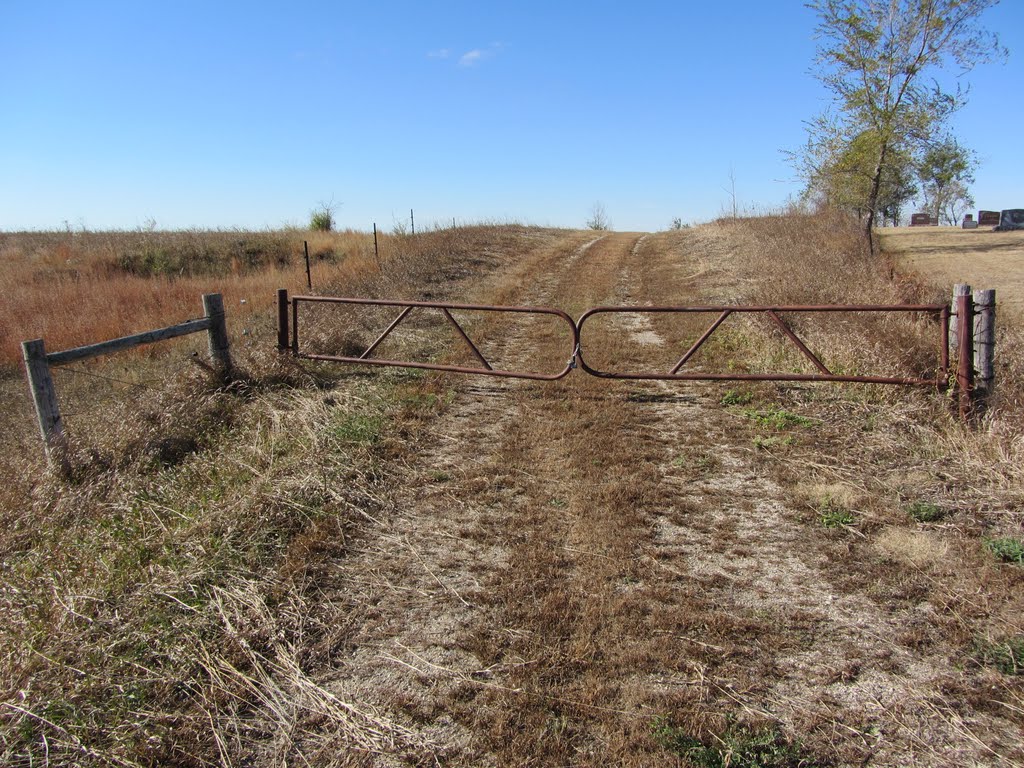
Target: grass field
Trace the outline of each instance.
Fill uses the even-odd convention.
[[[94,363],[56,381],[74,451],[70,478],[46,473],[18,369],[5,368],[0,486],[0,762],[5,765],[236,766],[596,765],[722,767],[1024,765],[1024,376],[1020,325],[1001,327],[997,398],[978,424],[961,424],[945,391],[805,384],[609,382],[580,374],[545,383],[296,362],[274,352],[272,290],[305,277],[268,262],[241,269],[254,309],[227,314],[239,372],[225,388],[191,363],[188,345]],[[320,259],[316,284],[323,293],[560,307],[574,316],[596,305],[856,303],[930,302],[950,292],[936,269],[911,277],[868,255],[854,225],[840,218],[784,216],[721,221],[667,233],[600,233],[503,226],[466,227],[395,239],[379,263],[362,252]],[[843,370],[926,371],[935,366],[931,326],[922,318],[852,319],[797,327],[814,348]],[[613,367],[642,367],[675,360],[712,319],[638,313],[608,318],[588,330],[586,358]],[[542,321],[465,315],[465,327],[492,361],[506,368],[565,365],[565,339]],[[779,334],[753,320],[726,323],[693,364],[706,370],[804,369]],[[443,317],[419,313],[389,342],[388,355],[464,363],[465,355]],[[374,337],[373,318],[340,312],[320,315],[306,342],[325,351]],[[159,324],[179,320],[231,269],[230,250],[213,234],[217,253]],[[7,238],[5,268],[23,284],[26,257],[43,284],[68,263]],[[133,275],[165,292],[170,277]],[[117,244],[95,263],[123,263]],[[109,273],[113,297],[125,279],[120,268]],[[935,248],[906,238],[903,250]],[[73,339],[75,316],[59,312]],[[89,290],[105,291],[98,269]]]
[[[912,274],[926,283],[942,287],[958,283],[966,283],[977,289],[996,288],[998,308],[1014,323],[1024,322],[1024,232],[993,232],[990,228],[970,230],[948,227],[905,227],[879,230],[879,241],[882,249],[894,257],[901,271]]]

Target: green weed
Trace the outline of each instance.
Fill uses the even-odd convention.
[[[349,413],[340,414],[331,424],[330,431],[333,437],[344,443],[363,445],[373,445],[380,440],[383,427],[383,418],[378,414]]]
[[[1017,539],[1010,537],[1000,537],[1002,538],[992,539],[985,542],[986,548],[996,556],[1000,561],[1009,563],[1020,564],[1024,564],[1024,543]]]
[[[909,505],[906,511],[913,519],[919,522],[934,522],[943,518],[946,514],[944,510],[936,504],[931,502],[917,501]]]
[[[666,718],[658,717],[651,726],[653,738],[662,748],[683,758],[696,768],[812,768],[817,764],[802,755],[798,745],[788,742],[777,729],[767,729],[756,731],[741,728],[729,729],[723,736],[714,738],[714,743],[709,744],[688,734],[684,729],[672,726]]]
[[[763,450],[769,450],[773,448],[789,446],[793,444],[794,440],[792,436],[786,436],[782,437],[774,435],[769,436],[755,435],[752,441],[756,449]]]
[[[761,410],[748,410],[743,412],[744,416],[754,422],[758,427],[775,431],[782,431],[796,427],[809,427],[813,425],[813,420],[790,412],[777,406],[771,406],[767,409]]]
[[[1003,674],[1010,675],[1024,675],[1024,637],[1020,635],[995,644],[985,640],[977,640],[975,644],[974,655],[982,664],[993,667]]]
[[[821,523],[827,528],[833,528],[852,525],[856,522],[856,518],[853,512],[831,497],[826,497],[819,507],[819,512]]]
[[[729,389],[723,396],[720,401],[721,405],[726,406],[731,406],[748,405],[753,401],[754,397],[752,393],[733,390]]]

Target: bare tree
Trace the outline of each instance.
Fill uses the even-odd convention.
[[[603,203],[598,201],[593,204],[590,216],[586,223],[587,228],[600,231],[609,230],[611,227],[611,223],[606,213]]]

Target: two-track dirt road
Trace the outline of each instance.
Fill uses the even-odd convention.
[[[944,765],[1000,764],[997,754],[1009,755],[1019,734],[995,712],[979,706],[946,707],[942,688],[959,674],[943,642],[911,644],[908,628],[935,635],[935,605],[904,600],[885,603],[885,584],[855,577],[859,564],[841,538],[806,513],[760,458],[745,419],[720,405],[725,386],[611,382],[575,373],[555,384],[488,378],[458,379],[454,405],[433,427],[418,457],[403,469],[386,510],[362,532],[348,557],[336,563],[355,627],[348,652],[320,681],[379,735],[379,754],[354,752],[338,761],[372,765],[682,765],[688,737],[711,745],[722,734],[755,734],[788,761],[775,764]],[[722,243],[695,232],[692,236],[575,233],[490,277],[471,300],[558,307],[576,316],[589,307],[605,304],[694,304],[722,298],[698,295],[695,276],[706,275]],[[661,354],[674,356],[680,331],[652,315],[621,315],[593,327],[585,352],[627,366]],[[507,365],[531,366],[540,358],[564,363],[564,340],[542,326],[512,319],[507,333],[483,343]]]

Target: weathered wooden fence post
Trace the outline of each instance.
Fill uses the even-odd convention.
[[[995,311],[996,307],[995,289],[983,289],[973,291],[973,302],[975,306],[974,341],[974,367],[976,371],[976,392],[980,402],[984,402],[991,396],[994,386]]]
[[[232,368],[226,325],[224,305],[221,294],[205,294],[202,298],[205,315],[210,322],[210,326],[208,330],[209,338],[209,353],[212,360],[219,373],[225,377],[229,374]]]
[[[22,349],[31,391],[46,455],[50,465],[56,467],[66,474],[70,468],[67,452],[67,443],[43,339],[22,342]]]
[[[972,290],[970,285],[966,284],[955,284],[953,288],[952,299],[952,312],[950,316],[950,328],[949,339],[951,348],[955,353],[959,348],[959,330],[962,326],[957,313],[958,303],[961,296],[970,296]]]

